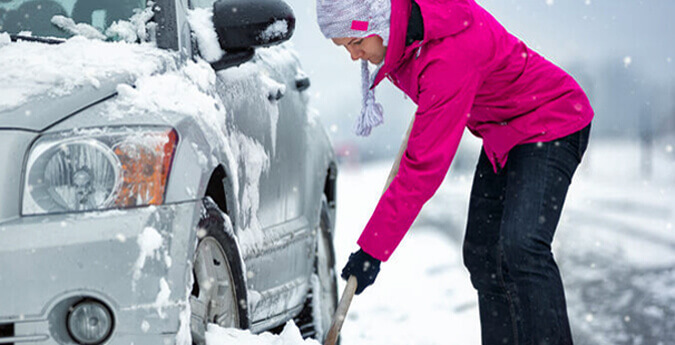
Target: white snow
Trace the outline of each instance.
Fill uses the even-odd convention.
[[[241,330],[230,328],[222,328],[213,324],[209,324],[206,333],[206,344],[209,345],[321,345],[315,340],[311,339],[303,340],[299,330],[292,320],[287,322],[281,334],[275,335],[267,332],[257,335],[253,335],[247,330]]]
[[[156,42],[155,32],[156,34],[156,23],[150,23],[150,21],[154,15],[152,8],[154,1],[148,1],[147,7],[141,11],[137,11],[129,20],[120,20],[116,21],[107,29],[105,33],[107,37],[117,40],[123,40],[128,43],[133,43],[138,41],[143,42]]]
[[[288,23],[285,19],[281,19],[276,21],[267,27],[261,34],[261,38],[266,41],[276,38],[280,38],[287,34],[288,30]]]
[[[5,32],[0,32],[0,46],[1,46],[12,43],[11,42],[11,38],[9,34]]]
[[[192,143],[192,147],[194,151],[197,156],[199,165],[206,168],[209,163],[209,158],[207,158],[206,154],[201,150],[198,144],[194,143]]]
[[[173,305],[169,300],[171,292],[170,288],[166,279],[162,276],[159,283],[160,289],[157,295],[155,300],[154,305],[160,318],[164,319],[166,316],[162,309]]]
[[[325,334],[329,329],[323,329],[323,324],[324,320],[321,311],[322,307],[322,301],[318,293],[321,291],[321,283],[317,274],[312,274],[310,283],[313,292],[312,303],[312,315],[314,322],[315,330],[317,335],[317,339],[323,339]]]
[[[207,62],[215,62],[221,59],[224,53],[219,43],[217,34],[212,20],[213,16],[213,8],[196,8],[188,12],[188,20],[198,44],[200,54]]]
[[[145,227],[142,233],[138,236],[137,241],[140,251],[138,258],[133,267],[133,278],[134,282],[141,277],[141,272],[148,258],[154,258],[158,257],[158,251],[161,247],[163,243],[163,239],[157,230],[151,227]]]
[[[179,314],[179,328],[176,334],[176,345],[192,345],[191,324],[191,308],[190,299],[194,282],[193,269],[193,261],[188,259],[184,274],[185,284],[185,296],[182,304],[182,308]],[[192,253],[196,250],[198,242],[198,238],[195,238],[193,242]]]
[[[675,260],[675,208],[675,179],[675,160],[672,153],[656,149],[653,159],[654,175],[646,180],[640,173],[640,148],[635,142],[618,140],[606,141],[592,139],[590,147],[574,178],[553,245],[565,284],[572,331],[578,343],[615,344],[634,336],[653,334],[654,343],[667,343],[666,323],[656,323],[643,330],[633,329],[628,322],[641,325],[651,317],[658,319],[659,312],[675,300],[675,276],[671,273]],[[354,299],[342,332],[342,343],[374,344],[480,344],[480,332],[476,296],[460,256],[473,170],[451,172],[434,197],[425,205],[416,222],[390,260],[382,265],[382,270],[375,284]],[[341,166],[340,173],[336,238],[337,270],[342,268],[350,252],[357,249],[356,240],[368,220],[377,201],[390,167],[390,161],[358,167]],[[341,279],[339,292],[345,284]],[[656,148],[668,145],[656,143]]]
[[[259,303],[262,298],[262,296],[259,292],[255,290],[249,289],[247,293],[247,297],[249,306],[252,307],[249,309],[251,309]]]
[[[74,35],[82,36],[86,38],[91,39],[105,40],[106,36],[97,29],[89,24],[81,23],[75,23],[71,18],[60,15],[55,15],[51,20],[52,24]]]
[[[262,232],[262,228],[257,213],[260,206],[260,178],[262,174],[268,171],[270,166],[270,160],[261,144],[239,132],[234,131],[230,133],[229,140],[232,151],[237,160],[237,166],[244,171],[238,176],[246,176],[245,180],[241,181],[242,185],[242,194],[240,208],[240,220],[242,224],[243,231],[238,234],[243,257],[247,257],[261,248],[264,243],[265,234]]]
[[[150,325],[148,321],[147,320],[143,320],[141,324],[141,331],[142,329],[143,333],[147,333],[149,331],[150,327]]]
[[[21,106],[32,97],[45,94],[51,97],[58,97],[68,95],[78,88],[88,86],[98,87],[101,79],[108,78],[112,75],[128,75],[131,79],[149,75],[164,69],[176,69],[177,54],[156,48],[148,44],[129,44],[122,42],[105,42],[76,36],[61,44],[53,45],[31,42],[16,42],[0,46],[0,65],[4,68],[0,76],[0,112]]]
[[[173,112],[185,114],[198,118],[209,121],[209,124],[215,124],[224,120],[219,118],[223,114],[218,109],[218,100],[207,93],[209,89],[203,89],[204,86],[208,87],[208,83],[215,83],[215,75],[207,64],[201,60],[197,63],[189,61],[185,67],[179,70],[171,71],[158,75],[144,76],[136,80],[135,87],[127,84],[119,84],[117,88],[118,98],[109,105],[110,116],[117,117],[123,117],[131,111],[146,111],[152,113]],[[198,72],[207,72],[206,76],[196,73]],[[223,127],[219,125],[215,128]]]

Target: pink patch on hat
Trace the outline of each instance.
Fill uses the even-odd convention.
[[[353,20],[351,26],[351,30],[362,31],[368,31],[368,27],[369,23],[367,21],[363,21]]]

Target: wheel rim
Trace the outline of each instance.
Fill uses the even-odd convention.
[[[230,267],[222,247],[215,238],[207,236],[200,241],[197,248],[193,271],[195,281],[192,295],[190,296],[191,314],[191,328],[193,335],[193,340],[198,343],[203,343],[207,323],[215,323],[223,327],[235,327],[239,326],[234,289],[231,285],[232,280]]]

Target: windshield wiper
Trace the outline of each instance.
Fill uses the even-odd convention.
[[[13,42],[20,40],[32,42],[38,42],[50,44],[58,44],[62,43],[66,41],[65,39],[49,38],[39,37],[20,35],[14,34],[10,34],[10,37]]]

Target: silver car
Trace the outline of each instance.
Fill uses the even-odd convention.
[[[207,323],[260,331],[277,329],[293,318],[304,335],[322,339],[337,303],[333,240],[337,172],[334,154],[324,129],[307,106],[308,77],[301,70],[296,53],[283,42],[291,37],[295,21],[292,11],[282,0],[73,0],[0,0],[0,131],[0,298],[0,344],[176,344],[204,343]],[[206,45],[190,20],[201,8],[211,11],[217,39],[225,54],[208,64],[198,56]],[[86,34],[108,36],[106,40],[70,38],[73,33]]]

